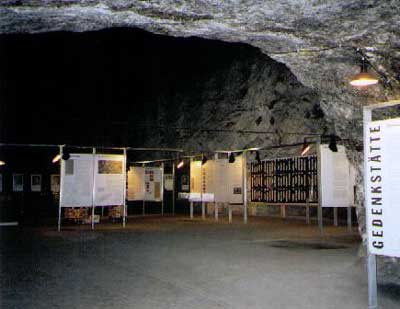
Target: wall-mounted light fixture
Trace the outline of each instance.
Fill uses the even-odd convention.
[[[177,168],[178,169],[179,169],[184,166],[184,161],[182,160],[178,163]]]
[[[61,159],[61,155],[59,154],[58,154],[52,159],[52,163],[56,163],[57,162]]]
[[[338,152],[336,137],[335,135],[331,135],[330,137],[330,141],[328,146],[331,151],[334,152]]]
[[[201,164],[204,165],[208,160],[208,159],[203,153]]]
[[[302,156],[306,155],[309,151],[311,147],[311,146],[308,142],[307,144],[307,140],[305,137],[304,140],[302,147],[301,156]]]
[[[255,158],[258,164],[261,164],[261,160],[259,151],[257,149],[256,153]]]
[[[231,163],[234,163],[235,161],[235,156],[233,152],[231,152],[229,156],[229,161],[227,162]]]
[[[6,164],[5,161],[0,160],[0,166],[4,166]]]
[[[69,151],[65,150],[63,152],[62,159],[64,160],[68,160],[70,158],[70,154]]]

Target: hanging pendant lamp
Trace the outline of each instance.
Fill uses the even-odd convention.
[[[378,80],[375,76],[368,72],[368,68],[369,64],[366,59],[362,56],[360,68],[360,73],[359,73],[352,77],[350,84],[353,86],[359,87],[363,87],[377,84]]]

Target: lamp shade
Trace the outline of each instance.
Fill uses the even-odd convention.
[[[374,85],[378,83],[378,79],[371,74],[367,72],[362,72],[358,74],[357,74],[351,79],[350,84],[353,86],[362,87],[367,86]]]

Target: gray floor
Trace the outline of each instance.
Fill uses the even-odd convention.
[[[237,217],[234,224],[193,221],[183,218],[149,218],[145,219],[131,219],[127,229],[123,231],[116,225],[101,225],[93,232],[86,226],[67,227],[59,234],[52,228],[31,229],[1,228],[1,273],[0,308],[220,308],[367,308],[367,290],[365,266],[357,258],[358,237],[347,233],[345,228],[327,228],[327,235],[322,240],[318,236],[316,226],[307,227],[303,222],[283,221],[276,219],[254,219],[245,227]],[[399,296],[380,291],[380,308],[400,308]]]

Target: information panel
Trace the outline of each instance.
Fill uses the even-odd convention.
[[[70,159],[61,161],[61,199],[60,201],[61,207],[91,207],[93,203],[93,189],[94,169],[93,154],[70,154]]]
[[[128,200],[133,201],[143,200],[148,201],[162,201],[163,197],[163,169],[159,167],[135,167],[131,166],[128,175]]]
[[[113,206],[124,205],[124,188],[126,185],[126,181],[124,175],[124,155],[99,155],[101,154],[95,156],[95,206]]]
[[[370,122],[366,129],[365,144],[366,180],[366,190],[365,194],[366,200],[366,210],[368,241],[369,253],[395,257],[400,257],[400,235],[399,231],[400,213],[400,166],[399,162],[400,152],[400,118],[387,120]]]
[[[349,207],[354,205],[354,188],[355,182],[353,169],[346,155],[344,146],[340,145],[337,146],[338,150],[337,152],[332,152],[327,145],[321,145],[321,195],[321,207]]]
[[[128,182],[127,199],[130,201],[140,201],[144,199],[144,169],[143,167],[139,167],[131,166],[128,172]]]
[[[239,204],[243,203],[243,157],[238,155],[233,163],[229,163],[227,158],[220,159],[216,156],[215,160],[209,160],[204,164],[202,166],[201,161],[195,161],[191,162],[190,170],[191,176],[191,200],[194,201],[201,200],[209,202],[212,201],[223,203]]]
[[[163,199],[163,169],[159,167],[145,167],[144,172],[144,187],[145,185],[144,196],[146,201],[162,201]]]

